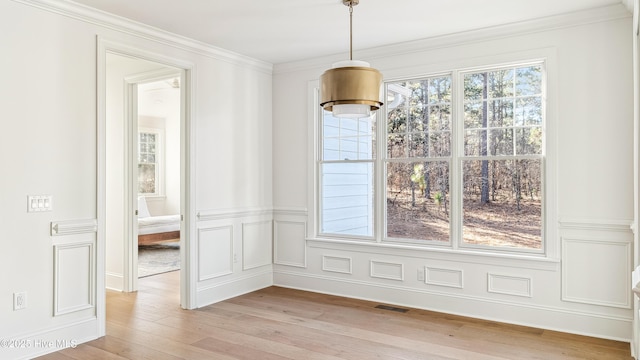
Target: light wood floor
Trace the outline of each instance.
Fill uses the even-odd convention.
[[[618,342],[485,321],[413,309],[403,313],[375,308],[376,303],[274,287],[265,289],[192,311],[181,310],[178,305],[178,271],[140,279],[138,293],[107,292],[107,336],[82,345],[38,358],[42,360],[95,359],[248,359],[252,360],[291,359],[455,359],[475,360],[496,359],[592,359],[596,360],[617,359],[631,359],[628,343]]]

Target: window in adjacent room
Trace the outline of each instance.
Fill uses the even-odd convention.
[[[138,194],[150,196],[157,195],[161,195],[160,188],[161,181],[160,176],[161,172],[160,155],[161,138],[160,133],[155,131],[146,129],[138,132]]]

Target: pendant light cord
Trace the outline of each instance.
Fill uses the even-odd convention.
[[[352,52],[353,44],[353,36],[352,32],[353,26],[352,27],[353,17],[353,5],[350,1],[349,3],[349,7],[350,27],[350,50],[349,54],[350,60],[353,60]]]

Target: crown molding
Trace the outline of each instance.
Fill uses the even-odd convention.
[[[477,29],[461,32],[378,47],[358,50],[358,58],[371,62],[373,66],[376,59],[382,59],[395,56],[434,50],[484,41],[530,34],[603,22],[631,18],[632,14],[628,9],[628,4],[635,0],[622,0],[619,4],[593,8],[585,10],[501,25]],[[345,59],[348,55],[342,54],[333,54],[328,56],[274,65],[274,74],[285,73],[326,68],[334,62]]]
[[[12,0],[15,2],[27,5],[71,18],[136,37],[159,43],[189,52],[239,65],[251,67],[271,75],[273,68],[273,64],[220,48],[157,28],[122,17],[67,0]]]

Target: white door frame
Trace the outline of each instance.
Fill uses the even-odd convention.
[[[180,236],[181,260],[180,285],[180,306],[185,309],[192,309],[196,307],[196,278],[195,274],[196,260],[195,246],[192,247],[191,234],[195,234],[195,176],[192,164],[192,154],[194,154],[194,146],[191,139],[195,139],[192,118],[194,106],[194,79],[195,65],[190,62],[146,51],[136,47],[108,40],[98,36],[97,57],[97,199],[97,215],[98,225],[96,255],[96,267],[95,271],[97,288],[96,301],[96,314],[98,322],[100,336],[106,335],[106,290],[105,286],[106,238],[106,78],[106,54],[110,53],[155,62],[175,69],[180,72],[181,95],[180,145],[181,149],[180,212],[183,217]],[[138,206],[130,203],[129,209],[133,210]],[[129,259],[134,254],[128,254]],[[128,195],[133,192],[127,191]]]

